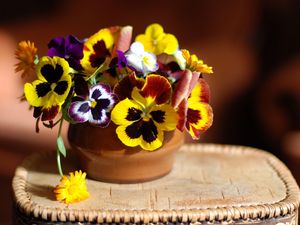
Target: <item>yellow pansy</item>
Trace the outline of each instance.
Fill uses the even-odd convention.
[[[157,55],[164,53],[169,54],[171,55],[175,53],[178,48],[178,42],[175,36],[171,34],[166,33],[165,34],[162,26],[156,23],[149,25],[146,29],[145,34],[141,34],[137,36],[135,40],[142,43],[146,52],[151,52]]]

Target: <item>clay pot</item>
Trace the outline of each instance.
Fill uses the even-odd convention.
[[[176,130],[172,132],[165,132],[165,139],[162,147],[157,150],[151,152],[143,150],[139,147],[134,147],[134,148],[126,146],[119,140],[115,132],[117,126],[112,123],[105,129],[92,126],[87,123],[82,124],[70,124],[68,132],[68,137],[71,148],[77,152],[82,169],[87,173],[89,177],[99,181],[118,183],[134,183],[147,181],[162,177],[171,171],[174,159],[174,154],[179,147],[184,143],[184,136],[180,131]]]

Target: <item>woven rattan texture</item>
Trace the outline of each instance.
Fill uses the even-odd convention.
[[[191,222],[216,221],[221,222],[226,221],[253,220],[280,217],[295,213],[299,205],[299,189],[288,169],[276,158],[270,154],[256,149],[245,147],[208,144],[198,145],[184,145],[177,154],[174,168],[170,174],[158,180],[137,184],[111,184],[88,180],[87,182],[91,196],[88,200],[67,206],[54,200],[52,191],[55,184],[59,182],[54,159],[54,154],[30,156],[17,170],[13,182],[13,187],[17,208],[26,215],[50,221],[70,221],[108,223],[124,223]],[[70,160],[64,163],[66,170],[75,170],[74,161]]]

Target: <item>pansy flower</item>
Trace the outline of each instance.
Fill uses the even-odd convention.
[[[116,95],[112,93],[109,85],[103,83],[99,83],[99,84],[92,86],[86,96],[79,96],[79,95],[75,97],[76,101],[72,102],[68,110],[68,114],[73,121],[79,123],[83,123],[89,121],[91,124],[102,127],[107,127],[110,121],[110,112],[112,108],[118,100]]]
[[[106,28],[102,29],[95,34],[90,37],[84,44],[83,53],[84,55],[81,61],[81,64],[87,74],[90,75],[94,73],[105,61],[106,57],[110,56],[110,52],[112,49],[114,42],[114,38],[110,30]]]
[[[46,56],[41,58],[36,68],[36,71],[38,79],[30,83],[26,83],[24,87],[25,96],[27,100],[31,106],[37,107],[41,110],[42,114],[42,121],[51,120],[55,117],[60,110],[61,106],[65,101],[67,97],[71,87],[72,82],[71,77],[69,74],[69,64],[65,59],[57,57],[50,58]]]
[[[167,79],[159,75],[152,74],[146,77],[146,82],[140,91],[137,87],[133,87],[132,95],[132,99],[127,98],[119,102],[114,108],[111,115],[113,122],[118,125],[116,132],[120,140],[126,145],[132,147],[140,145],[144,150],[151,151],[155,150],[162,146],[164,138],[164,131],[171,131],[176,128],[177,120],[177,114],[173,107],[168,103],[171,95],[171,86]]]
[[[190,95],[188,99],[184,99],[179,105],[178,110],[180,117],[177,127],[179,129],[184,125],[186,129],[189,133],[193,139],[197,140],[200,136],[200,134],[207,130],[212,124],[213,120],[213,112],[211,107],[208,102],[209,102],[209,89],[208,85],[203,78],[200,78],[197,83],[192,90]]]
[[[82,68],[80,64],[80,61],[83,57],[83,42],[72,35],[68,35],[66,38],[60,37],[53,38],[48,44],[48,56],[52,57],[55,56],[61,57],[66,59],[71,67],[76,70],[81,70]]]
[[[156,58],[156,57],[153,53],[147,52],[144,51],[144,46],[139,42],[134,42],[130,47],[129,51],[126,52],[125,55],[127,62],[128,66],[133,68],[138,72],[144,74],[142,75],[146,75],[157,70],[158,68],[158,64]]]
[[[144,45],[145,51],[155,53],[153,54],[158,55],[164,53],[169,54],[171,55],[175,53],[178,48],[178,42],[175,36],[171,34],[166,33],[165,34],[162,26],[156,23],[149,25],[146,29],[145,34],[141,34],[137,36],[135,40],[142,43]]]

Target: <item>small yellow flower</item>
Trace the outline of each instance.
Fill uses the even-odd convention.
[[[18,47],[15,52],[15,54],[16,58],[20,61],[15,65],[15,72],[23,71],[22,72],[21,77],[24,78],[22,77],[28,76],[34,72],[35,68],[35,64],[34,62],[36,57],[37,49],[34,44],[33,42],[27,41],[21,41],[18,45]]]
[[[75,171],[75,175],[72,171],[70,174],[70,178],[66,177],[68,176],[63,176],[60,181],[60,184],[56,186],[54,190],[55,196],[57,201],[61,201],[65,203],[66,204],[78,202],[84,200],[88,198],[90,194],[87,190],[86,182],[85,177],[86,179],[86,172],[82,173],[82,171]]]
[[[146,52],[151,52],[157,55],[164,53],[171,55],[175,53],[178,48],[178,42],[175,36],[171,34],[166,33],[165,34],[162,26],[158,24],[150,24],[146,29],[145,34],[141,34],[137,36],[135,40],[142,43]]]
[[[182,49],[182,54],[184,58],[186,61],[186,68],[191,70],[192,71],[208,74],[212,74],[213,72],[213,71],[212,67],[211,67],[206,64],[201,60],[199,60],[197,56],[194,54],[191,55],[189,51],[185,49]]]

